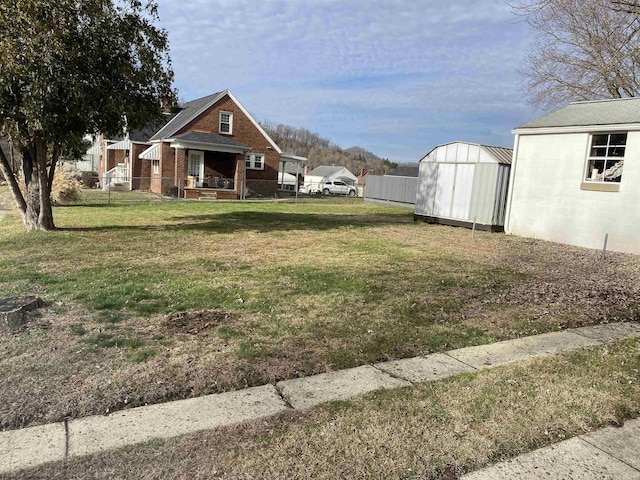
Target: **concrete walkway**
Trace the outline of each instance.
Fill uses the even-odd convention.
[[[158,438],[166,438],[274,415],[289,409],[306,409],[327,401],[341,400],[382,388],[397,388],[421,382],[439,380],[464,372],[472,372],[528,358],[599,345],[607,341],[640,336],[640,323],[622,323],[595,326],[545,334],[486,345],[464,348],[444,353],[387,362],[303,378],[294,379],[239,391],[206,396],[119,411],[107,416],[94,416],[0,433],[0,474],[47,463],[118,448]]]
[[[542,479],[551,480],[573,479],[578,480],[640,480],[640,419],[628,421],[622,428],[609,427],[589,434],[576,437],[503,462],[491,467],[463,476],[461,480],[505,480],[509,479],[534,480]]]

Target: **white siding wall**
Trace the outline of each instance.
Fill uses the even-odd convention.
[[[602,248],[605,234],[609,234],[609,250],[640,254],[640,132],[629,132],[622,180],[619,192],[601,192],[580,190],[584,173],[589,139],[589,134],[524,135],[519,137],[516,165],[512,168],[510,209],[506,227],[508,233],[591,248]]]

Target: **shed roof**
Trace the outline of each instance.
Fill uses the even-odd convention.
[[[576,102],[517,127],[516,129],[537,128],[608,125],[640,123],[640,98],[626,98],[622,99],[615,99],[592,101]]]
[[[512,148],[489,146],[487,145],[481,145],[482,149],[483,148],[501,164],[512,164],[513,150]]]
[[[488,154],[491,159],[495,160],[496,163],[510,165],[512,162],[513,152],[513,148],[492,146],[460,141],[457,141],[439,145],[434,148],[421,159],[421,162],[428,158],[432,153],[441,148],[445,148],[454,145],[459,145],[459,144],[472,146],[480,149]]]

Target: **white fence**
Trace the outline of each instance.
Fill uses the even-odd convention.
[[[418,177],[382,176],[376,176],[368,175],[366,180],[365,197],[365,201],[372,203],[384,203],[411,208],[415,207],[417,193],[418,181]]]

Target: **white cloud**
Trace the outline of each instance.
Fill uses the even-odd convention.
[[[436,142],[457,130],[462,135],[487,135],[489,143],[502,136],[495,132],[507,131],[528,118],[514,119],[513,114],[526,115],[532,111],[523,104],[515,71],[528,42],[528,33],[523,25],[512,23],[509,8],[501,0],[450,0],[411,0],[199,0],[193,1],[159,0],[161,23],[169,32],[176,82],[184,99],[190,99],[229,87],[256,117],[312,129],[346,147],[357,144],[376,152],[372,146],[388,146],[379,154],[393,158],[393,147],[412,157],[429,148],[423,142]]]

